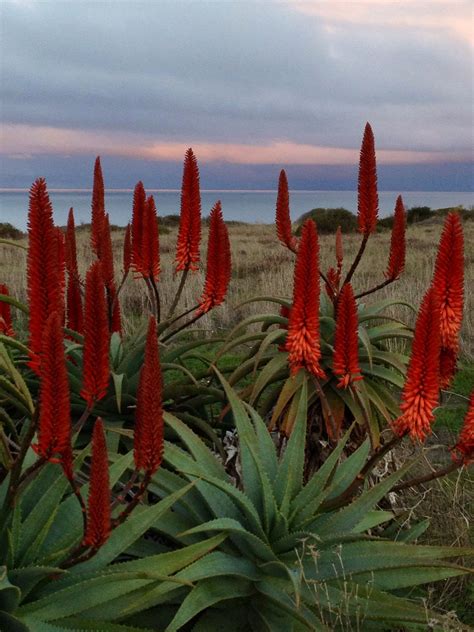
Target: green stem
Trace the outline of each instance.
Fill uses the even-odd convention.
[[[38,404],[31,419],[30,425],[21,444],[20,451],[11,472],[10,482],[4,505],[4,507],[11,505],[14,499],[20,479],[22,466],[32,440],[34,436],[39,416],[39,407]]]
[[[176,294],[170,308],[166,318],[167,320],[172,317],[177,306],[180,298],[183,291],[189,269],[185,269],[182,274],[179,286]]]
[[[350,282],[355,271],[356,270],[364,252],[369,238],[369,234],[364,234],[362,241],[360,245],[359,250],[354,260],[348,273],[345,278],[341,288],[346,284]]]
[[[155,280],[153,276],[149,276],[151,286],[155,296],[156,310],[156,317],[158,325],[160,323],[161,313],[161,306],[160,297],[157,285]]]
[[[388,278],[388,279],[370,289],[355,295],[355,299],[359,299],[360,298],[376,292],[377,291],[385,287],[393,282],[398,279],[396,279]]]
[[[204,315],[204,311],[200,313],[196,314],[192,319],[184,323],[179,327],[175,330],[171,332],[160,341],[163,343],[167,342],[170,338],[174,336],[189,326],[193,324],[198,320]]]
[[[423,483],[429,482],[438,478],[445,476],[450,473],[454,471],[463,465],[463,460],[456,460],[451,463],[443,468],[439,470],[422,476],[416,477],[404,482],[397,484],[389,491],[394,492],[400,491],[407,488],[417,486]]]

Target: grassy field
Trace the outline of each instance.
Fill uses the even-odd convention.
[[[274,227],[270,225],[249,224],[229,226],[232,249],[233,271],[231,284],[226,303],[199,321],[199,327],[214,332],[228,329],[250,314],[276,308],[259,303],[237,308],[240,303],[253,297],[266,295],[288,297],[292,295],[294,255],[278,242]],[[403,299],[417,307],[431,280],[437,245],[442,227],[442,220],[437,218],[408,227],[407,236],[407,264],[402,278],[374,295],[367,297],[368,301],[390,298]],[[388,257],[390,232],[385,231],[372,236],[354,281],[355,291],[363,291],[382,281]],[[9,285],[12,294],[22,301],[26,299],[26,251],[2,245],[0,249],[0,281]],[[175,276],[173,264],[177,232],[177,227],[171,227],[168,233],[160,236],[161,267],[162,271],[159,282],[162,306],[170,306],[180,278]],[[466,248],[464,324],[462,331],[462,356],[468,360],[474,359],[474,255]],[[137,319],[143,319],[148,307],[144,284],[130,275],[123,289],[121,300],[125,335],[136,326]],[[195,305],[203,287],[207,228],[203,227],[202,262],[201,270],[188,279],[181,303],[183,310]],[[80,272],[83,276],[92,258],[88,229],[78,230],[78,255]],[[322,270],[335,264],[334,237],[324,235],[320,237]],[[113,237],[117,283],[121,277],[123,230],[114,230]],[[344,235],[345,262],[349,265],[360,242],[359,234]],[[468,220],[464,225],[466,245],[474,242],[474,222]],[[400,316],[413,323],[413,316],[408,309],[401,308]]]
[[[231,285],[226,303],[204,317],[198,325],[209,334],[223,333],[252,313],[276,310],[274,304],[256,303],[239,307],[240,303],[253,297],[266,295],[290,297],[292,293],[294,256],[278,242],[274,227],[269,225],[233,225],[229,226],[232,249],[233,269]],[[474,493],[472,474],[464,470],[449,477],[427,484],[417,491],[409,490],[395,502],[406,521],[430,518],[431,524],[425,542],[432,544],[468,545],[470,538],[470,523]],[[474,256],[467,245],[474,243],[474,221],[466,221],[464,225],[466,249],[464,319],[461,340],[461,368],[452,385],[452,394],[445,394],[444,399],[448,406],[440,411],[434,433],[428,445],[421,450],[408,445],[405,452],[393,456],[402,462],[418,451],[421,469],[430,468],[435,460],[449,458],[443,445],[452,445],[462,420],[458,395],[467,396],[474,383]],[[407,265],[402,278],[366,300],[374,301],[386,298],[402,299],[417,307],[431,280],[437,247],[442,227],[442,219],[436,218],[410,226],[407,233]],[[381,282],[387,262],[391,232],[385,231],[372,236],[354,282],[356,291],[363,291]],[[466,580],[453,579],[434,586],[428,597],[430,604],[446,611],[456,610],[465,622],[473,622],[466,604],[471,593]],[[11,294],[22,301],[26,301],[26,251],[9,246],[0,246],[0,281],[9,285]],[[130,275],[125,284],[121,297],[124,334],[128,334],[146,317],[148,302],[144,284]],[[177,227],[171,227],[167,233],[160,235],[161,273],[159,284],[163,308],[165,313],[173,298],[180,279],[173,274]],[[195,305],[201,293],[204,280],[207,227],[203,227],[202,262],[201,270],[189,278],[181,302],[183,311]],[[89,242],[89,230],[84,228],[77,231],[79,268],[83,277],[92,258]],[[335,264],[334,237],[325,235],[320,237],[322,270]],[[112,231],[117,283],[121,277],[123,229]],[[359,234],[344,235],[345,263],[350,265],[360,242]],[[401,307],[398,315],[413,325],[414,315],[409,309]]]

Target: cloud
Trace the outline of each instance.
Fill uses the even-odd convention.
[[[48,127],[13,124],[4,126],[2,142],[3,150],[10,158],[18,157],[18,146],[22,147],[23,153],[28,157],[38,154],[61,154],[66,155],[103,153],[107,155],[159,161],[182,161],[186,147],[182,142],[168,141],[157,141],[147,136],[131,133],[96,132]],[[339,147],[327,147],[283,141],[274,141],[266,144],[221,143],[197,142],[193,144],[193,149],[201,162],[229,162],[237,164],[281,164],[338,165],[357,164],[360,155],[357,149]],[[406,164],[450,162],[464,162],[469,159],[469,152],[429,152],[383,149],[376,150],[379,164]]]
[[[8,127],[3,134],[8,153],[18,154],[49,151],[73,154],[87,150],[104,153],[106,147],[116,155],[160,156],[173,154],[187,145],[199,146],[210,160],[265,161],[286,150],[289,161],[353,160],[367,119],[373,124],[378,146],[387,151],[386,160],[431,161],[439,156],[454,161],[469,154],[472,146],[471,67],[468,44],[455,28],[463,19],[466,2],[378,2],[253,3],[249,2],[31,2],[3,3],[1,42],[2,119]]]
[[[297,0],[291,0],[295,9],[307,15],[320,17],[328,24],[346,23],[364,25],[370,27],[392,27],[409,30],[422,36],[424,32],[431,32],[437,36],[460,39],[474,47],[474,38],[472,4],[470,0],[452,0],[448,2],[444,0],[418,0],[414,2],[410,0],[359,0],[355,2],[342,1],[332,2],[308,2]]]

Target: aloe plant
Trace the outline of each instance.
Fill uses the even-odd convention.
[[[338,388],[337,379],[332,372],[336,323],[334,304],[321,294],[320,315],[321,365],[328,377],[319,380],[321,391],[313,380],[308,383],[309,406],[318,406],[318,413],[324,421],[323,438],[333,435],[331,424],[335,425],[337,432],[347,429],[354,419],[363,436],[366,432],[370,435],[373,448],[379,445],[380,431],[399,414],[398,394],[403,385],[408,357],[403,351],[406,341],[412,339],[412,331],[407,325],[388,313],[391,308],[401,306],[413,309],[407,302],[392,300],[386,300],[358,306],[358,350],[362,379],[353,388],[345,389]],[[231,385],[239,389],[242,396],[252,405],[256,407],[264,418],[269,420],[270,427],[278,426],[285,434],[289,435],[295,423],[296,403],[294,399],[304,378],[302,372],[293,378],[289,376],[288,353],[282,349],[287,333],[288,318],[277,313],[268,313],[248,317],[231,331],[219,352],[218,357],[245,343],[254,342],[253,347],[242,363],[228,378]],[[292,305],[287,300],[270,297],[262,297],[254,300],[270,302],[288,308]],[[256,324],[261,325],[261,331],[250,330]],[[254,377],[251,384],[247,385],[249,375]]]
[[[216,550],[176,574],[180,580],[192,582],[193,586],[173,586],[165,596],[162,588],[150,586],[141,600],[135,601],[132,596],[112,601],[107,608],[90,608],[84,615],[95,621],[123,621],[134,626],[147,625],[161,612],[160,626],[150,628],[176,632],[192,622],[194,630],[320,630],[347,629],[347,625],[364,622],[364,629],[382,629],[401,626],[405,629],[423,629],[429,620],[434,629],[443,630],[443,617],[427,611],[423,604],[399,596],[400,591],[423,583],[469,573],[467,568],[444,561],[449,558],[472,554],[473,550],[415,545],[409,541],[427,525],[422,524],[411,532],[400,533],[395,541],[389,538],[392,513],[378,509],[377,504],[410,469],[410,464],[359,494],[347,494],[362,472],[366,475],[369,439],[348,459],[341,460],[348,432],[315,475],[304,485],[303,478],[307,408],[307,385],[304,379],[296,395],[297,407],[294,428],[282,457],[278,459],[276,448],[264,422],[255,410],[241,400],[219,373],[240,438],[241,487],[237,488],[222,464],[192,430],[174,416],[167,414],[165,420],[185,449],[178,447],[175,441],[166,444],[163,466],[154,477],[150,488],[159,498],[178,492],[193,481],[194,487],[174,505],[173,510],[152,526],[158,540],[163,537],[169,546],[193,546],[218,534],[224,539]]]

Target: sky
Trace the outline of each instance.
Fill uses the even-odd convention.
[[[52,187],[90,187],[93,159],[100,153],[108,187],[132,187],[140,177],[150,187],[179,188],[184,152],[192,145],[200,165],[202,186],[210,188],[275,188],[280,167],[287,168],[291,189],[346,189],[355,187],[359,147],[365,123],[369,120],[375,133],[381,190],[473,190],[473,86],[474,4],[469,0],[402,0],[226,1],[60,1],[0,0],[1,129],[0,134],[0,187],[26,187],[36,176],[45,176]]]

